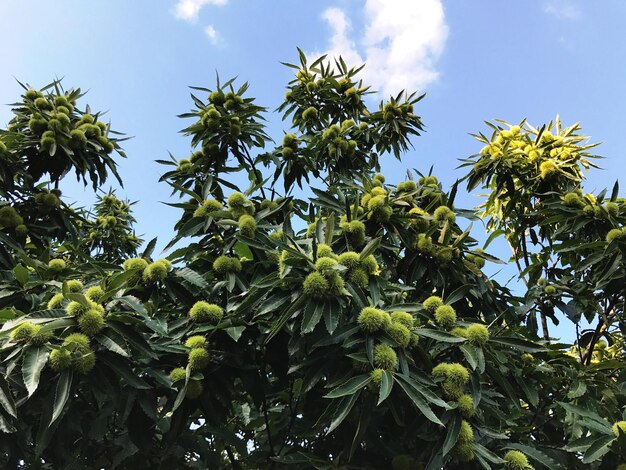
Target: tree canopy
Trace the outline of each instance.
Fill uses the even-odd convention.
[[[612,192],[584,193],[584,174],[598,157],[577,123],[566,128],[558,119],[539,127],[495,121],[477,135],[477,152],[460,163],[466,174],[448,189],[430,172],[408,171],[404,181],[390,181],[379,172],[381,158],[401,158],[424,129],[416,108],[423,95],[404,92],[372,106],[368,86],[357,77],[361,69],[322,57],[310,64],[301,52],[283,101],[275,111],[290,127],[273,141],[266,132],[267,110],[248,95],[248,84],[218,81],[213,88],[194,87],[183,133],[190,138],[190,155],[158,161],[180,217],[163,255],[155,256],[156,238],[145,244],[135,233],[131,202],[100,190],[111,176],[120,181],[114,156],[124,157],[122,136],[85,104],[80,89],[65,90],[58,81],[38,90],[26,85],[7,128],[0,131],[0,460],[5,468],[277,468],[298,465],[308,468],[394,468],[622,469],[626,462],[625,286],[626,204],[616,183]],[[76,208],[62,197],[63,178],[71,174],[100,192],[93,210]],[[483,271],[486,263],[514,264],[520,277],[516,290]],[[455,199],[461,189],[486,191],[487,197],[477,209],[458,209]],[[577,341],[567,345],[550,336],[550,323],[570,322]],[[488,252],[490,243],[501,236],[511,248],[511,259],[501,260]],[[472,222],[485,222],[486,243],[476,240]],[[248,188],[235,186],[232,176],[247,174]],[[594,326],[583,330],[581,318]]]

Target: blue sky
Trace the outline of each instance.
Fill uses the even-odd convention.
[[[251,94],[271,110],[281,102],[290,73],[278,61],[297,61],[296,46],[310,53],[341,53],[350,61],[368,63],[364,78],[386,93],[418,88],[428,94],[415,111],[422,116],[428,132],[414,141],[415,149],[398,165],[391,157],[383,160],[383,172],[396,183],[409,167],[427,171],[430,165],[447,186],[462,176],[457,161],[481,148],[467,133],[486,129],[482,121],[500,117],[513,122],[526,117],[536,126],[559,114],[566,125],[578,121],[592,140],[605,142],[598,150],[604,170],[592,172],[585,187],[592,191],[611,185],[624,169],[623,143],[626,103],[626,28],[626,1],[612,0],[597,2],[550,0],[515,2],[496,0],[322,0],[317,2],[217,0],[0,0],[0,43],[2,47],[0,75],[0,103],[12,103],[21,91],[13,77],[39,87],[60,76],[66,85],[90,90],[85,100],[95,109],[106,109],[114,128],[134,137],[124,145],[129,158],[119,164],[125,187],[118,194],[140,202],[135,206],[139,233],[168,239],[179,212],[158,202],[170,200],[168,186],[156,183],[162,170],[153,160],[167,157],[168,150],[181,159],[189,155],[188,141],[177,132],[186,124],[175,116],[191,108],[188,85],[213,87],[216,69],[224,79],[235,75],[251,83]],[[90,191],[68,181],[65,196],[87,206],[93,200]],[[270,135],[279,136],[286,127],[277,116],[270,116]],[[463,194],[458,203],[468,208],[480,203],[477,197]],[[9,107],[1,107],[0,125],[10,120]]]

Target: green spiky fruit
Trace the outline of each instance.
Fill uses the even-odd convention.
[[[82,352],[90,350],[89,343],[89,338],[85,335],[81,333],[72,333],[65,338],[62,344],[64,348],[71,352],[76,352],[74,351]]]
[[[326,257],[337,258],[337,255],[335,255],[332,249],[329,245],[323,244],[318,244],[317,246],[317,250],[316,254],[318,258]]]
[[[41,327],[40,325],[37,325],[27,321],[23,321],[16,326],[12,331],[10,337],[12,342],[23,342],[30,341],[34,335],[38,332]]]
[[[59,294],[56,294],[48,301],[47,306],[48,309],[56,309],[62,306],[62,304],[65,299],[65,298],[62,293],[57,293]]]
[[[352,283],[362,287],[366,287],[369,282],[369,277],[367,271],[363,268],[357,267],[349,271],[348,278],[351,283]]]
[[[433,216],[433,220],[439,223],[443,223],[447,222],[450,224],[454,223],[456,219],[456,216],[453,211],[449,207],[445,206],[441,206],[434,210]]]
[[[474,403],[472,395],[465,394],[458,398],[457,402],[459,411],[463,417],[469,419],[475,414]]]
[[[241,193],[240,192],[236,192],[231,194],[228,198],[227,202],[229,208],[243,207],[248,201],[245,196]]]
[[[387,326],[386,331],[389,336],[402,348],[406,348],[409,344],[411,339],[411,335],[409,329],[401,323],[393,322]]]
[[[425,310],[432,314],[434,314],[438,308],[444,305],[443,301],[440,297],[436,296],[432,296],[428,298],[422,304]]]
[[[397,188],[396,188],[398,192],[410,192],[414,191],[418,188],[417,187],[414,181],[410,180],[404,182],[402,182],[398,184]]]
[[[196,348],[189,351],[188,363],[190,368],[190,370],[194,371],[203,369],[207,367],[210,361],[210,357],[208,352],[202,348]]]
[[[466,337],[466,329],[461,327],[456,327],[451,330],[450,331],[451,334],[457,336],[462,337]]]
[[[63,349],[53,349],[50,354],[48,361],[51,368],[55,371],[59,371],[67,368],[71,366],[72,360],[72,356],[69,350]]]
[[[196,217],[206,217],[210,214],[214,212],[223,210],[223,205],[219,201],[212,199],[207,200],[203,201],[202,205],[194,211],[193,216]]]
[[[613,424],[612,429],[613,433],[617,438],[619,435],[621,431],[622,434],[626,433],[626,421],[618,421]]]
[[[96,362],[96,357],[94,352],[90,350],[86,351],[82,351],[78,357],[74,357],[72,362],[72,366],[78,373],[82,374],[86,374],[91,371],[94,367]]]
[[[186,379],[186,371],[185,369],[181,367],[177,367],[172,370],[169,375],[170,379],[173,383],[180,381],[182,381]]]
[[[200,348],[202,349],[206,349],[208,345],[207,339],[203,336],[199,335],[195,335],[190,337],[186,340],[185,345],[187,348],[194,349]]]
[[[329,287],[328,294],[337,296],[342,294],[345,286],[344,280],[339,273],[334,272],[330,272],[325,274]]]
[[[74,147],[84,146],[87,142],[88,140],[83,131],[79,129],[75,129],[70,132],[70,144]]]
[[[88,309],[88,308],[84,306],[84,305],[77,301],[71,301],[66,307],[66,311],[69,316],[72,316],[77,317],[85,313]]]
[[[224,315],[223,309],[219,306],[215,304],[210,304],[204,301],[198,301],[193,305],[189,311],[189,315],[192,320],[201,323],[205,323],[218,324]]]
[[[389,346],[385,344],[378,344],[374,349],[374,365],[378,368],[386,370],[394,370],[397,365],[397,356],[394,350]]]
[[[520,451],[514,450],[510,450],[504,455],[505,467],[514,470],[527,470],[530,466],[529,462],[525,454]]]
[[[10,228],[14,228],[19,225],[23,224],[23,219],[17,212],[13,207],[7,206],[6,205],[0,208],[0,227]]]
[[[357,319],[358,324],[362,330],[368,333],[374,333],[385,329],[391,322],[389,314],[382,310],[372,307],[365,307],[360,313]]]
[[[549,285],[544,288],[544,293],[548,295],[555,295],[557,292],[556,288],[553,286]]]
[[[315,120],[318,116],[318,112],[317,108],[311,106],[304,110],[302,114],[302,119],[305,121],[310,121]],[[307,85],[314,85],[314,83],[310,83]]]
[[[315,270],[323,274],[329,273],[334,271],[334,267],[338,265],[338,262],[334,258],[328,257],[322,257],[317,260],[315,266]]]
[[[606,209],[610,216],[615,217],[619,214],[619,207],[616,203],[612,202],[608,202],[605,206]]]
[[[360,263],[360,257],[358,253],[351,251],[343,253],[339,256],[338,260],[341,265],[345,266],[350,269],[358,267]]]
[[[474,432],[470,424],[466,420],[462,420],[460,429],[458,437],[458,442],[465,444],[470,444],[474,442]]]
[[[365,226],[362,221],[356,220],[352,220],[354,221],[341,223],[340,227],[345,234],[351,244],[357,247],[362,246],[365,242]]]
[[[614,240],[618,240],[622,239],[626,237],[626,230],[622,229],[620,229],[614,228],[616,229],[611,229],[607,234],[605,240],[609,243],[613,242]]]
[[[306,295],[315,298],[322,298],[328,293],[329,287],[327,279],[320,273],[316,272],[308,274],[304,281],[303,286],[303,290]]]
[[[225,97],[223,92],[219,90],[210,93],[208,98],[211,103],[217,105],[222,105],[225,101]]]
[[[240,260],[238,258],[221,255],[213,262],[213,268],[218,274],[237,273],[241,271],[242,267]]]
[[[74,279],[72,280],[68,280],[66,283],[67,288],[70,293],[80,293],[84,287],[83,283],[79,280]]]
[[[288,147],[293,148],[297,147],[298,141],[297,135],[292,133],[288,133],[283,136],[283,138],[282,143],[283,147]]]
[[[142,276],[144,282],[149,283],[153,283],[165,280],[167,277],[170,266],[169,262],[165,263],[161,259],[149,264],[144,270]]]
[[[196,399],[202,394],[203,390],[203,386],[201,382],[196,380],[190,380],[187,385],[185,397],[191,399]]]
[[[378,368],[371,371],[370,376],[373,384],[378,387],[380,384],[382,380],[382,376],[384,372],[384,369]]]
[[[573,192],[569,192],[571,193],[566,193],[563,198],[563,202],[565,206],[572,207],[579,207],[581,203],[581,202],[580,198],[578,194]]]
[[[148,261],[142,258],[129,258],[124,261],[123,266],[124,271],[137,270],[142,273],[148,266]]]
[[[448,379],[452,381],[460,384],[464,384],[468,383],[470,376],[469,372],[466,367],[461,364],[457,363],[450,363],[448,371]]]
[[[48,100],[42,97],[40,97],[35,99],[34,103],[36,107],[42,110],[48,110],[52,108],[51,104],[48,101]]]
[[[87,289],[85,293],[85,297],[95,302],[100,302],[100,301],[105,294],[105,291],[99,286],[92,286]]]
[[[549,178],[557,172],[558,168],[556,164],[553,161],[549,160],[541,163],[539,168],[540,174],[541,179],[547,179]]]
[[[87,335],[92,336],[98,333],[104,326],[104,319],[102,314],[98,310],[94,309],[88,310],[78,318],[78,324],[80,329],[83,333]]]
[[[391,321],[397,323],[404,325],[409,330],[414,327],[414,320],[411,314],[407,312],[397,311],[391,313]]]
[[[25,224],[20,224],[15,227],[14,232],[16,238],[21,239],[25,238],[28,233],[28,228]]]
[[[369,210],[372,211],[378,211],[383,209],[386,205],[386,198],[383,194],[379,196],[375,196],[370,199],[367,205]]]
[[[369,275],[373,275],[379,271],[379,266],[377,261],[374,255],[367,255],[361,262],[362,267],[366,270]]]
[[[52,331],[41,331],[42,329],[40,326],[36,331],[31,338],[31,343],[37,346],[41,346],[49,342],[53,335]]]
[[[488,341],[490,336],[488,329],[484,325],[475,323],[471,325],[467,328],[465,332],[465,336],[469,342],[473,344],[481,347],[485,345]]]
[[[475,456],[472,445],[470,444],[459,443],[455,446],[454,451],[454,456],[457,461],[462,462],[468,462],[474,460]]]
[[[48,269],[54,272],[59,272],[66,268],[66,264],[64,260],[62,259],[53,259],[48,262]]]
[[[29,89],[24,93],[24,97],[31,101],[36,99],[40,96],[40,92],[36,90],[32,89]]]
[[[455,323],[457,318],[455,310],[451,306],[447,305],[440,305],[435,311],[435,320],[438,326],[442,327],[447,329],[452,327]]]
[[[253,216],[245,214],[239,218],[238,224],[240,232],[243,236],[250,238],[254,238],[255,233],[256,229],[256,222]]]

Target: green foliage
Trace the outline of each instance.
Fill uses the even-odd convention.
[[[364,98],[369,89],[340,58],[334,65],[322,58],[310,64],[302,53],[283,103],[277,108],[292,126],[273,142],[265,132],[264,109],[248,96],[249,85],[218,81],[215,88],[194,88],[191,122],[182,132],[191,139],[190,154],[159,161],[166,169],[161,179],[172,188],[181,215],[164,259],[153,259],[154,239],[139,253],[130,202],[102,192],[92,211],[76,210],[65,202],[59,189],[64,175],[72,170],[99,189],[116,167],[110,153],[122,142],[97,113],[79,104],[80,91],[63,92],[58,82],[40,91],[26,87],[8,130],[0,132],[0,426],[0,463],[7,468],[278,468],[296,464],[308,468],[581,468],[616,468],[624,452],[625,386],[624,306],[626,205],[616,186],[611,196],[582,192],[583,170],[592,166],[590,148],[576,125],[564,129],[558,120],[538,129],[527,125],[491,124],[492,136],[476,135],[485,148],[465,162],[468,188],[482,187],[489,194],[478,212],[455,207],[458,184],[447,190],[434,175],[411,172],[395,185],[378,172],[380,160],[390,153],[399,159],[423,126],[414,109],[421,97],[403,92],[371,110]],[[515,294],[482,271],[487,262],[499,262],[472,238],[469,221],[485,219],[492,240],[501,235],[511,246],[521,281]],[[594,328],[581,332],[573,346],[553,342],[547,321],[560,319],[578,324],[584,315]],[[238,171],[247,176],[247,189],[234,185]],[[294,183],[311,190],[307,199],[294,192]]]

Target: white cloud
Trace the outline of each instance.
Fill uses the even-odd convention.
[[[570,20],[579,20],[582,16],[582,12],[579,6],[570,0],[549,0],[544,5],[544,11],[549,14],[561,19]]]
[[[385,94],[396,94],[404,88],[408,91],[421,90],[438,78],[438,73],[435,66],[437,60],[443,51],[448,34],[448,29],[441,0],[365,0],[363,33],[356,40],[352,38],[352,29],[350,20],[343,11],[337,8],[329,8],[323,13],[323,18],[329,25],[332,31],[327,52],[330,58],[341,55],[349,65],[367,64],[362,72],[364,81]]]
[[[188,21],[196,21],[200,10],[206,5],[212,5],[221,6],[227,4],[229,0],[179,0],[175,7],[175,17]]]
[[[219,34],[212,25],[209,25],[205,27],[204,31],[206,35],[209,39],[212,44],[216,45],[220,42],[221,38]]]

